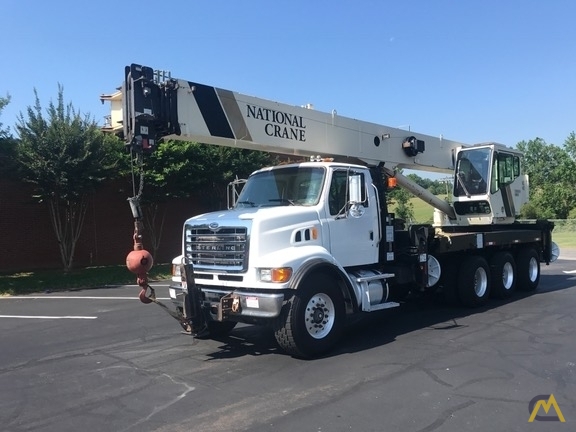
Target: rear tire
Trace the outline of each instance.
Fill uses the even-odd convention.
[[[490,269],[486,259],[480,256],[471,256],[466,258],[460,269],[458,277],[458,291],[460,300],[464,306],[473,307],[479,307],[486,303],[489,297],[490,291]]]
[[[490,261],[491,279],[491,293],[492,297],[501,299],[508,298],[514,293],[516,286],[516,281],[517,277],[515,260],[511,253],[507,252],[497,252]]]
[[[518,284],[517,286],[520,291],[532,291],[536,289],[539,283],[540,275],[540,263],[538,254],[534,248],[527,248],[519,250],[516,260],[517,264]]]
[[[305,358],[312,358],[324,353],[330,349],[339,338],[342,330],[344,318],[344,303],[342,295],[334,280],[325,274],[315,273],[306,278],[294,295],[283,308],[279,317],[274,326],[276,340],[283,350],[296,357]]]

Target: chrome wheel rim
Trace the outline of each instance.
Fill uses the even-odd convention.
[[[488,279],[486,270],[481,267],[476,269],[474,277],[474,290],[477,297],[481,298],[486,294],[488,283]]]
[[[318,293],[311,297],[307,304],[305,312],[305,324],[308,334],[315,339],[322,339],[328,335],[334,325],[335,319],[335,307],[331,298],[327,295],[323,293]]]
[[[504,266],[503,265],[502,276],[502,280],[504,289],[509,290],[512,288],[514,280],[514,270],[512,265],[510,262],[506,262]]]
[[[529,262],[528,268],[529,274],[528,274],[530,282],[535,282],[538,276],[538,262],[536,258],[532,257]]]

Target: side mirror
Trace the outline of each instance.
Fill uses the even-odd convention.
[[[362,194],[362,175],[358,174],[352,174],[348,176],[349,190],[349,202],[350,206],[349,211],[349,215],[354,218],[359,218],[365,213],[365,209],[362,203],[364,202],[364,198]]]
[[[353,174],[349,176],[349,202],[352,204],[356,204],[364,202],[362,195],[362,176],[359,174]]]

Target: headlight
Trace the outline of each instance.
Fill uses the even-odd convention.
[[[172,267],[172,277],[175,278],[180,278],[181,276],[181,265],[179,264],[173,264]]]
[[[286,267],[281,268],[263,268],[259,269],[259,277],[260,281],[265,282],[269,282],[280,283],[287,282],[291,278],[292,272],[292,268]]]

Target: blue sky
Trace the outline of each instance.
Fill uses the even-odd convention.
[[[64,86],[64,99],[102,123],[108,107],[100,103],[99,95],[113,91],[122,82],[124,66],[133,62],[171,71],[173,76],[294,105],[312,103],[320,111],[336,109],[339,115],[375,122],[468,143],[494,141],[513,146],[520,141],[540,137],[551,143],[562,145],[568,134],[576,129],[576,2],[569,0],[431,0],[375,1],[361,0],[223,1],[176,0],[168,2],[101,0],[97,2],[2,0],[0,7],[0,95],[11,94],[12,100],[0,118],[6,127],[15,124],[17,114],[34,103],[33,89],[37,88],[43,107],[57,96],[58,82]]]

